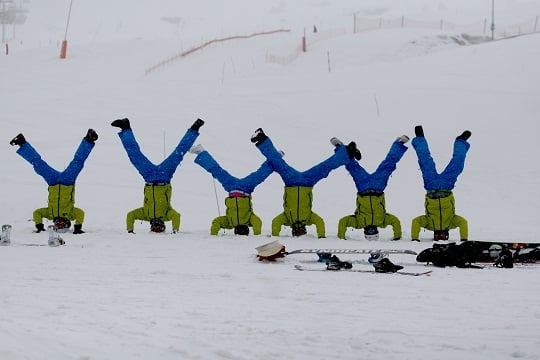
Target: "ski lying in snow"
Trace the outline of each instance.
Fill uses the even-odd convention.
[[[389,274],[395,274],[411,276],[422,276],[424,275],[429,276],[433,271],[433,270],[422,272],[405,272],[401,271],[393,272],[378,272],[374,270],[360,269],[349,269],[333,270],[329,270],[325,268],[319,268],[307,267],[300,265],[294,265],[295,269],[302,271],[316,271],[339,272],[349,272],[366,273]]]
[[[390,249],[324,249],[299,249],[287,252],[286,253],[287,255],[298,254],[305,254],[310,253],[323,254],[321,253],[330,254],[371,254],[375,253],[396,254],[405,254],[418,255],[415,251],[410,250]]]

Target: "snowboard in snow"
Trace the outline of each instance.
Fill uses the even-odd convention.
[[[405,254],[418,255],[415,251],[411,250],[389,249],[327,249],[322,248],[318,249],[299,249],[290,251],[286,253],[287,255],[298,254],[305,254],[309,253],[322,254],[322,253],[327,254],[372,254],[376,253],[395,254]]]
[[[411,250],[393,249],[340,249],[324,248],[300,249],[289,251],[285,251],[285,247],[277,240],[262,245],[255,248],[257,251],[259,258],[273,256],[280,253],[281,257],[286,255],[303,254],[317,254],[319,257],[319,261],[330,258],[331,255],[340,254],[386,254],[384,255],[393,254],[403,254],[418,255],[415,251]]]
[[[410,276],[429,276],[433,272],[432,270],[421,272],[406,272],[402,271],[392,272],[378,272],[374,270],[362,269],[352,269],[330,270],[323,268],[307,267],[300,265],[295,265],[295,270],[306,271],[314,271],[337,272],[349,272],[364,273],[387,274],[396,274]]]
[[[506,241],[500,241],[478,240],[469,240],[469,242],[473,242],[477,244],[480,248],[485,249],[489,249],[491,245],[498,245],[505,246],[511,249],[532,248],[540,247],[540,243],[524,242],[517,242],[512,240]]]

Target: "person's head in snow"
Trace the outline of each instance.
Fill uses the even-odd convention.
[[[411,237],[413,241],[419,241],[419,236],[421,227],[434,232],[434,241],[445,235],[448,240],[446,235],[450,229],[459,228],[460,238],[463,242],[468,239],[468,223],[466,219],[455,213],[455,200],[452,190],[453,190],[458,177],[464,169],[464,165],[467,153],[470,147],[468,140],[471,135],[470,131],[466,130],[455,139],[453,146],[453,151],[451,160],[442,172],[438,173],[424,134],[423,126],[415,126],[415,132],[416,137],[412,139],[412,144],[416,152],[426,192],[425,199],[425,214],[417,217],[412,220],[411,231]]]
[[[255,188],[274,172],[273,168],[269,161],[266,161],[255,171],[243,178],[238,178],[233,176],[219,165],[219,164],[201,144],[197,144],[190,149],[190,153],[196,154],[194,162],[210,173],[213,177],[218,180],[224,189],[228,192],[228,196],[225,200],[226,210],[225,215],[219,216],[213,219],[210,230],[210,235],[217,235],[221,229],[234,229],[234,234],[239,235],[249,235],[249,227],[252,227],[254,235],[260,235],[262,230],[262,220],[253,212],[252,195]]]
[[[128,118],[114,120],[110,126],[117,127],[121,130],[118,134],[129,159],[133,165],[141,175],[145,181],[143,206],[127,213],[126,220],[126,228],[129,233],[134,233],[134,226],[135,220],[151,221],[159,218],[162,222],[171,221],[173,233],[179,232],[180,223],[180,214],[172,207],[170,202],[172,193],[171,180],[177,168],[183,159],[185,153],[187,153],[192,146],[199,135],[199,129],[205,122],[198,118],[187,131],[176,147],[167,158],[157,165],[152,163],[142,152],[135,138],[129,119]]]
[[[377,227],[373,225],[369,225],[364,228],[364,235],[366,239],[367,240],[371,241],[375,241],[379,239],[379,232]]]
[[[298,222],[300,223],[295,223],[291,226],[292,236],[294,237],[298,237],[304,235],[308,234],[307,233],[306,225],[302,223]]]
[[[338,231],[337,236],[341,239],[346,239],[346,232],[347,228],[364,229],[364,235],[367,240],[377,240],[379,236],[378,228],[384,228],[390,225],[393,230],[393,240],[397,240],[401,239],[402,233],[400,220],[394,215],[386,212],[386,202],[384,192],[390,177],[396,168],[398,163],[408,149],[405,145],[409,140],[409,136],[402,135],[393,141],[389,151],[384,159],[372,174],[368,173],[355,159],[352,159],[344,165],[353,179],[357,189],[356,202],[357,206],[354,214],[348,215],[340,219],[338,223]]]
[[[449,239],[449,231],[447,230],[435,230],[434,233],[434,241],[444,241]]]
[[[56,230],[56,231],[61,232],[67,232],[69,229],[71,225],[71,224],[70,220],[64,217],[57,217],[53,219],[53,223]]]
[[[154,219],[150,221],[150,228],[151,232],[160,233],[164,232],[166,229],[165,223],[162,220],[158,219]]]
[[[292,227],[294,223],[301,223],[305,226],[310,225],[315,225],[317,230],[317,234],[319,238],[325,238],[325,226],[324,221],[319,215],[312,211],[313,187],[322,179],[327,177],[331,171],[345,164],[352,158],[361,159],[361,154],[353,141],[347,147],[340,142],[335,144],[334,154],[320,163],[305,171],[299,171],[293,168],[284,160],[282,155],[274,146],[270,139],[260,127],[252,136],[251,140],[270,163],[274,169],[281,177],[285,185],[285,192],[283,198],[283,212],[275,217],[272,221],[272,236],[279,236],[282,226]]]
[[[9,142],[11,146],[19,146],[17,153],[32,165],[35,172],[43,178],[48,185],[48,207],[40,208],[36,209],[33,213],[33,218],[36,228],[35,232],[40,232],[45,231],[43,219],[53,220],[60,217],[68,220],[75,220],[73,234],[83,234],[82,226],[85,214],[82,209],[75,207],[75,186],[76,180],[83,168],[86,160],[94,147],[99,135],[92,129],[88,130],[77,149],[72,160],[66,168],[62,171],[57,171],[44,161],[36,150],[26,139],[22,133],[19,134]]]
[[[246,225],[238,225],[234,227],[234,234],[237,235],[245,235],[245,236],[249,235],[249,227]]]

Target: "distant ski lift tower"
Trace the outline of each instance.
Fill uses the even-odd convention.
[[[11,24],[13,25],[13,38],[15,38],[15,31],[16,25],[22,25],[26,20],[28,11],[23,9],[19,6],[18,8],[13,0],[0,0],[0,22],[2,25],[2,43],[7,43],[6,34],[6,25]]]
[[[15,14],[12,10],[13,6],[13,1],[11,0],[0,0],[1,6],[0,16],[0,20],[2,24],[2,44],[6,43],[6,37],[5,30],[6,24],[12,24],[14,21]]]

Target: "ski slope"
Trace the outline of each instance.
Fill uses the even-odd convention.
[[[0,56],[0,99],[3,141],[0,145],[1,224],[12,224],[12,246],[0,248],[0,359],[8,359],[358,359],[415,359],[419,358],[540,359],[538,268],[433,269],[431,276],[416,277],[355,273],[300,272],[293,265],[317,266],[314,255],[293,255],[275,263],[257,262],[255,247],[277,239],[289,250],[304,248],[409,249],[418,252],[431,246],[431,232],[421,232],[421,243],[410,242],[410,220],[423,212],[424,191],[414,149],[407,151],[385,190],[387,209],[401,219],[404,239],[393,242],[391,228],[382,229],[379,242],[366,242],[361,231],[349,229],[347,242],[336,238],[338,219],[354,212],[356,191],[351,176],[341,167],[315,186],[313,210],[325,219],[327,238],[317,239],[314,227],[302,238],[291,238],[289,229],[283,229],[279,238],[269,237],[272,218],[282,211],[283,182],[273,173],[253,194],[254,209],[264,222],[262,236],[236,237],[231,231],[209,236],[211,219],[224,212],[225,191],[186,154],[172,181],[172,206],[182,214],[180,233],[151,234],[146,223],[136,222],[134,235],[125,233],[125,213],[142,205],[144,181],[130,163],[111,122],[127,116],[144,153],[157,163],[167,156],[197,117],[205,120],[198,141],[232,174],[243,178],[265,160],[249,139],[255,129],[262,127],[292,166],[304,171],[334,153],[329,138],[356,141],[363,157],[360,163],[369,171],[374,171],[395,138],[403,134],[414,136],[414,125],[422,125],[439,169],[449,161],[454,138],[467,128],[473,133],[466,166],[455,187],[457,213],[468,219],[470,240],[532,241],[536,232],[540,197],[538,152],[540,76],[540,33],[490,40],[488,35],[420,27],[392,28],[352,33],[353,13],[363,18],[408,18],[431,23],[443,20],[462,26],[490,21],[491,3],[439,0],[311,2],[200,1],[189,6],[173,1],[74,2],[69,26],[67,59],[59,59],[69,5],[68,1],[27,2],[28,21],[16,29],[15,40],[8,26],[10,54]],[[50,165],[60,170],[67,165],[88,128],[94,128],[100,136],[77,182],[76,205],[86,211],[83,235],[63,234],[66,246],[51,248],[46,245],[47,233],[34,234],[33,211],[47,203],[47,185],[8,143],[20,131]],[[540,13],[540,3],[530,0],[497,0],[495,12],[498,30],[529,21]],[[280,29],[290,31],[214,43],[185,57],[177,55],[212,40]],[[393,254],[390,258],[412,272],[430,270],[406,254]],[[363,255],[340,255],[341,260],[357,261],[354,268],[369,269]],[[308,51],[296,54],[305,33]],[[148,74],[146,69],[175,57]],[[451,239],[458,240],[457,230],[450,231]],[[277,62],[269,55],[292,61]]]

